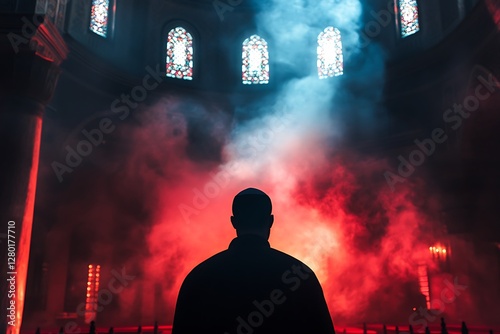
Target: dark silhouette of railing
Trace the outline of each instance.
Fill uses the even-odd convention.
[[[150,334],[165,334],[170,332],[170,325],[167,332],[160,330],[157,320],[155,321],[152,330],[144,331],[142,325],[138,325],[137,330],[135,331],[128,329],[125,333]],[[425,327],[425,334],[445,334],[449,334],[447,326],[444,318],[441,318],[440,327],[440,331],[435,331],[432,333],[428,326]],[[95,322],[91,321],[88,332],[83,331],[79,331],[78,334],[103,334],[106,332],[102,330],[97,331]],[[408,326],[408,331],[401,331],[398,325],[394,325],[394,331],[389,331],[393,334],[415,334],[413,327],[410,323]],[[461,321],[461,334],[469,334],[469,330],[465,322]],[[377,334],[388,334],[388,330],[386,324],[383,324],[381,332],[377,331]],[[64,327],[60,327],[58,334],[77,334],[72,332],[65,332]],[[363,330],[363,334],[368,334],[367,324],[364,322],[362,326]],[[54,333],[54,332],[42,332],[39,326],[34,333],[37,334]],[[107,332],[109,334],[115,334],[115,329],[111,326]],[[347,330],[345,327],[342,331],[343,334],[348,334]],[[489,334],[494,334],[493,328],[488,330]],[[337,333],[341,333],[338,330],[337,328]],[[281,334],[280,332],[275,334]]]

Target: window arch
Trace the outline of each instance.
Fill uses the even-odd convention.
[[[318,75],[321,80],[329,77],[338,76],[343,74],[343,56],[341,36],[340,32],[337,28],[327,27],[318,35],[317,58]]]
[[[168,33],[168,37],[166,51],[166,76],[179,79],[189,80],[193,80],[193,36],[182,27],[175,27]]]
[[[103,37],[107,37],[108,29],[108,24],[109,8],[110,0],[92,0],[91,12],[90,29],[94,33]]]
[[[243,41],[242,48],[242,80],[243,84],[269,84],[269,56],[267,43],[264,39],[257,35],[253,35]]]
[[[400,23],[401,37],[404,38],[413,34],[414,34],[420,30],[419,24],[417,0],[398,0],[399,10],[399,19]]]

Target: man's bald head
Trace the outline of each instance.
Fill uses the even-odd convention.
[[[233,216],[237,223],[236,230],[270,228],[272,224],[272,205],[270,197],[261,190],[253,188],[247,188],[236,195],[233,201],[232,208]]]

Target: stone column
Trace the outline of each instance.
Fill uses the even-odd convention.
[[[62,38],[53,24],[40,15],[32,13],[1,13],[0,18],[0,207],[0,238],[1,293],[0,332],[18,334],[22,323],[27,273],[28,268],[35,197],[43,113],[46,105],[52,97],[60,70],[59,66],[66,57],[68,51]],[[11,318],[7,309],[14,305]]]

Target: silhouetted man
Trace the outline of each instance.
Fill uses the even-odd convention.
[[[334,334],[334,328],[320,284],[312,270],[300,261],[286,254],[271,248],[268,242],[270,231],[274,221],[271,200],[265,193],[257,189],[249,188],[237,194],[233,200],[231,222],[237,233],[237,238],[233,239],[228,249],[213,256],[195,267],[184,280],[179,293],[173,324],[173,334],[258,334],[263,333],[282,334]]]

